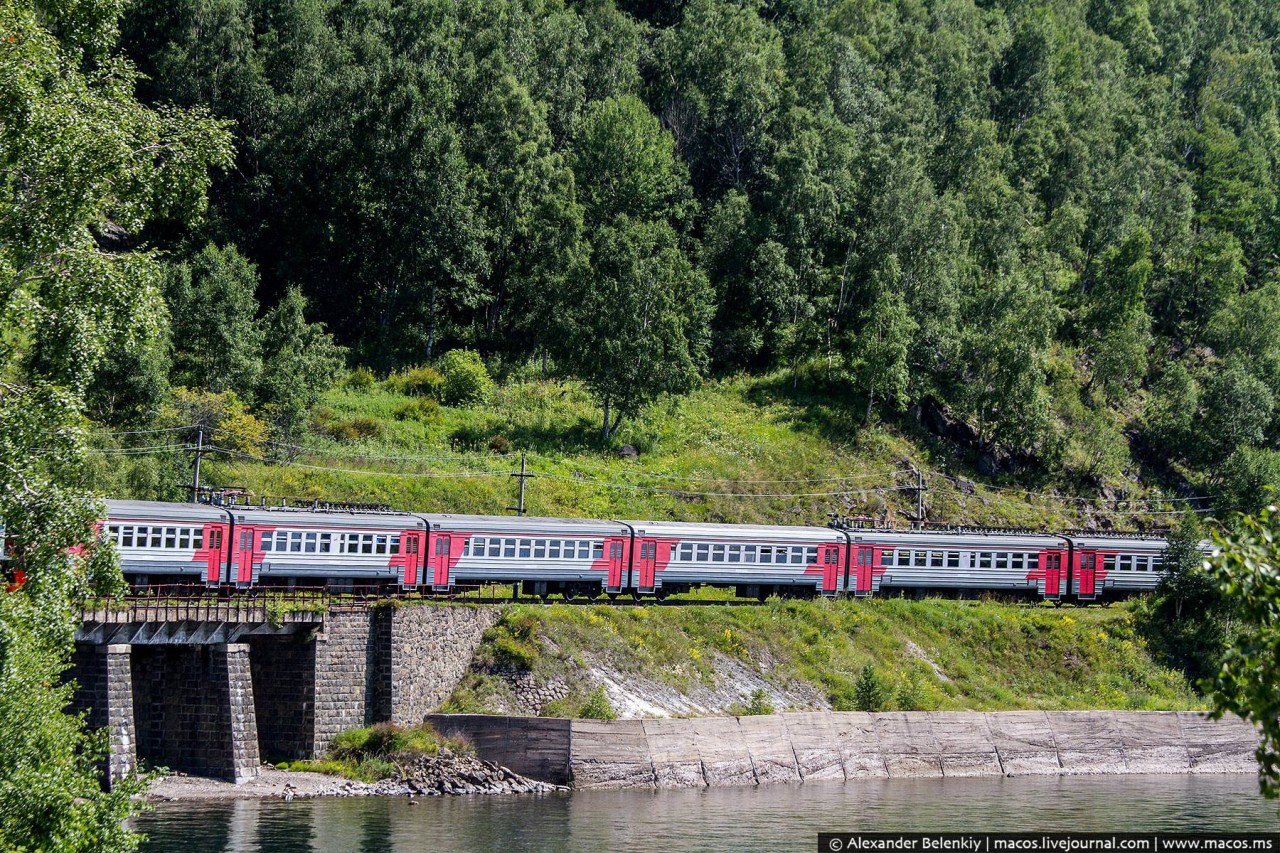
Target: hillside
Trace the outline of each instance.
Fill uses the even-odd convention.
[[[442,710],[455,712],[536,713],[546,716],[691,716],[813,709],[861,710],[858,680],[865,665],[871,665],[881,686],[880,708],[905,710],[1110,709],[1197,709],[1204,706],[1181,675],[1156,665],[1133,630],[1133,618],[1128,607],[1067,609],[934,599],[788,602],[772,599],[764,605],[624,606],[514,605],[485,637],[472,669]]]
[[[430,398],[396,391],[395,382],[350,381],[324,394],[297,445],[270,441],[262,424],[249,415],[212,417],[212,446],[202,470],[205,485],[243,488],[257,498],[377,503],[418,511],[505,514],[516,502],[520,453],[527,453],[526,507],[529,514],[824,525],[832,512],[907,525],[916,511],[915,468],[924,474],[926,518],[935,522],[1056,529],[1105,526],[1121,528],[1163,526],[1185,505],[1132,478],[1117,478],[1089,491],[1099,498],[1081,498],[1082,484],[1030,471],[983,478],[983,457],[928,433],[909,416],[864,428],[833,394],[793,387],[785,375],[708,381],[692,394],[655,403],[627,422],[610,443],[600,439],[593,400],[578,382],[513,378],[497,387],[487,404],[444,406]],[[108,438],[90,473],[95,489],[113,496],[182,499],[192,453],[185,449],[135,456],[116,452],[138,442],[128,436]],[[170,412],[173,426],[208,413]],[[621,456],[618,446],[632,447],[635,458]]]

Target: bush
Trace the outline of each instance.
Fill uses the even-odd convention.
[[[748,716],[769,715],[775,713],[775,708],[768,698],[768,694],[763,688],[758,688],[750,694],[749,702],[745,705],[735,705],[729,711],[735,716]]]
[[[320,409],[312,414],[312,429],[317,433],[339,441],[354,441],[380,437],[383,433],[382,423],[370,416],[358,416],[349,420],[339,420],[329,409]]]
[[[365,390],[373,386],[376,382],[376,378],[372,371],[363,366],[359,366],[350,372],[345,380],[345,385],[351,389],[360,390]]]
[[[432,423],[438,421],[440,417],[440,405],[433,399],[419,398],[402,404],[395,410],[394,417],[400,421],[415,421],[425,423]]]
[[[610,720],[616,719],[617,715],[608,698],[604,686],[599,686],[590,693],[579,711],[578,716],[583,719]]]
[[[510,453],[512,448],[511,442],[504,436],[500,434],[491,436],[488,442],[488,449],[493,453],[503,455]]]
[[[439,362],[439,369],[443,377],[443,385],[441,391],[441,398],[446,405],[461,406],[481,404],[487,401],[494,389],[494,383],[478,353],[468,350],[452,350],[444,355]]]
[[[541,645],[536,633],[540,623],[538,617],[529,613],[506,614],[497,625],[486,633],[485,638],[488,644],[487,653],[493,665],[512,667],[521,670],[530,670],[541,655]]]
[[[925,696],[923,686],[917,673],[909,672],[899,684],[896,695],[896,703],[899,709],[905,711],[914,711],[925,710]]]
[[[426,397],[440,400],[446,379],[439,371],[431,367],[425,366],[418,366],[390,376],[384,384],[387,389],[404,395]]]
[[[856,710],[866,712],[877,712],[883,710],[888,701],[888,690],[871,664],[865,664],[855,685],[854,702]]]

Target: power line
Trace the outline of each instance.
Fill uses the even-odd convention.
[[[646,471],[629,472],[610,466],[594,464],[566,459],[556,459],[538,454],[530,454],[535,458],[541,459],[554,464],[565,464],[614,473],[625,473],[646,478],[684,481],[689,482],[709,482],[739,484],[774,484],[840,482],[872,479],[889,476],[912,469],[908,467],[900,467],[879,472],[818,478],[762,479],[735,479],[731,477],[714,477],[668,474]]]
[[[507,476],[509,472],[499,471],[424,472],[382,471],[364,469],[354,469],[315,465],[289,460],[274,460],[214,445],[206,445],[206,452],[222,453],[231,457],[245,459],[262,463],[337,473],[410,478],[465,478]]]

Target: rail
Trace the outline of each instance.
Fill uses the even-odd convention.
[[[124,594],[87,600],[80,604],[81,622],[212,621],[250,622],[316,622],[329,610],[356,610],[394,602],[446,602],[493,604],[511,600],[509,587],[496,585],[456,586],[448,592],[389,590],[384,586],[354,586],[337,589],[307,588],[284,589],[260,588],[241,590],[232,588],[174,584],[132,588]]]

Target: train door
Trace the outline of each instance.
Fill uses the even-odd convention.
[[[433,552],[430,556],[433,569],[433,584],[437,589],[448,588],[450,584],[450,569],[455,561],[453,558],[460,555],[463,537],[446,533],[437,533],[434,538],[434,545]]]
[[[1063,587],[1066,580],[1064,568],[1064,552],[1055,550],[1041,551],[1040,562],[1044,577],[1044,595],[1046,599],[1056,601],[1061,599],[1063,592]]]
[[[206,524],[202,532],[203,548],[197,550],[197,559],[202,560],[205,565],[204,577],[207,585],[216,585],[222,581],[222,573],[225,563],[225,553],[223,549],[223,540],[225,525],[219,524]]]
[[[636,585],[640,593],[650,593],[654,592],[656,576],[657,544],[656,539],[640,539],[638,545],[636,568],[638,574]]]
[[[252,583],[255,557],[255,549],[258,533],[258,528],[251,526],[236,526],[232,566],[235,576],[234,580],[238,585],[246,586]]]
[[[611,593],[621,592],[624,582],[624,573],[626,561],[626,546],[629,539],[621,538],[607,538],[604,543],[606,554],[606,566],[608,574],[606,592]]]
[[[400,585],[406,587],[413,587],[419,584],[422,553],[425,549],[423,546],[426,533],[422,531],[405,531],[401,537],[401,552],[399,556],[400,570]]]
[[[819,545],[818,559],[822,569],[823,585],[820,593],[826,596],[833,596],[838,592],[839,570],[839,559],[840,545],[836,544]]]
[[[1076,550],[1073,554],[1072,579],[1072,590],[1080,600],[1091,600],[1097,597],[1097,570],[1098,556],[1097,552]]]
[[[872,589],[874,554],[874,549],[869,546],[858,546],[855,550],[855,584],[853,592],[857,597],[870,596]]]

